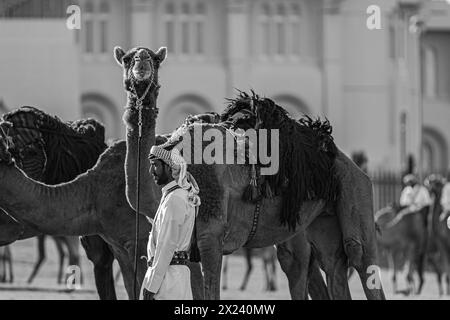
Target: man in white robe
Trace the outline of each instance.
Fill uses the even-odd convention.
[[[190,271],[187,265],[197,209],[200,203],[198,195],[199,190],[194,178],[186,170],[186,164],[176,148],[170,151],[158,146],[153,146],[149,156],[151,163],[150,172],[158,185],[162,185],[162,198],[154,220],[147,248],[149,266],[142,285],[142,296],[144,300],[192,300],[192,292],[190,278]]]
[[[405,187],[402,191],[400,198],[400,206],[405,207],[400,213],[416,212],[420,210],[424,207],[432,204],[432,200],[428,191],[425,186],[419,184],[417,179],[413,174],[409,174],[404,177],[404,181]]]

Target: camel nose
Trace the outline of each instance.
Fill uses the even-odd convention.
[[[150,57],[148,53],[145,49],[142,49],[138,50],[138,51],[135,56],[135,60],[140,61],[142,61],[150,59]]]

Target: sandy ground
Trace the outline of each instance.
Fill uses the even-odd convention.
[[[84,250],[80,248],[82,254],[81,265],[85,282],[81,289],[69,292],[66,286],[57,284],[57,258],[55,246],[53,240],[49,237],[46,242],[47,258],[33,283],[29,285],[26,281],[33,268],[33,264],[37,258],[37,244],[35,239],[31,239],[14,243],[11,247],[14,261],[14,275],[15,279],[13,284],[0,284],[0,299],[5,300],[37,299],[54,300],[96,300],[98,297],[95,288],[91,262],[85,256]],[[222,290],[222,299],[237,300],[247,299],[252,300],[265,299],[269,300],[290,299],[287,280],[278,265],[277,272],[277,282],[278,290],[274,292],[268,292],[264,290],[265,282],[262,263],[259,257],[254,258],[254,266],[246,291],[239,290],[246,268],[245,260],[240,256],[236,255],[229,258],[228,266],[228,290]],[[447,295],[439,298],[435,276],[427,272],[423,295],[406,297],[402,295],[393,295],[390,281],[391,273],[387,270],[382,270],[382,281],[388,299],[448,299]],[[365,299],[358,276],[353,276],[350,280],[350,287],[353,299]],[[128,299],[120,276],[116,286],[117,294],[119,299]],[[404,288],[404,275],[399,275],[399,289]],[[115,270],[119,270],[115,261]]]

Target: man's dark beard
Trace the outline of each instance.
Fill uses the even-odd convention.
[[[156,176],[156,183],[159,185],[165,185],[171,181],[171,175],[170,170],[168,170],[166,166],[165,167],[164,165],[162,174],[160,176]]]

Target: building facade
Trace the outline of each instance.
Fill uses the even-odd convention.
[[[117,45],[125,49],[140,45],[156,50],[162,46],[168,46],[168,57],[161,67],[160,74],[159,117],[157,121],[157,133],[168,133],[180,124],[187,115],[211,111],[221,112],[225,105],[225,98],[235,95],[235,89],[251,90],[273,99],[297,118],[303,114],[326,117],[332,122],[336,144],[345,152],[364,151],[368,157],[370,169],[403,169],[409,154],[421,160],[426,171],[449,169],[450,119],[450,6],[445,1],[411,0],[185,0],[80,0],[76,2],[81,7],[81,30],[68,30],[64,25],[69,14],[64,10],[75,1],[45,0],[0,0],[0,98],[9,109],[30,103],[68,119],[84,116],[96,117],[106,125],[108,138],[123,138],[125,131],[121,116],[126,96],[122,87],[122,74],[112,55],[112,48]],[[372,30],[366,25],[372,14],[366,10],[373,4],[380,9],[381,29]],[[416,17],[425,23],[425,28],[413,28]],[[39,88],[40,95],[30,88]],[[419,158],[420,145],[424,153]]]

